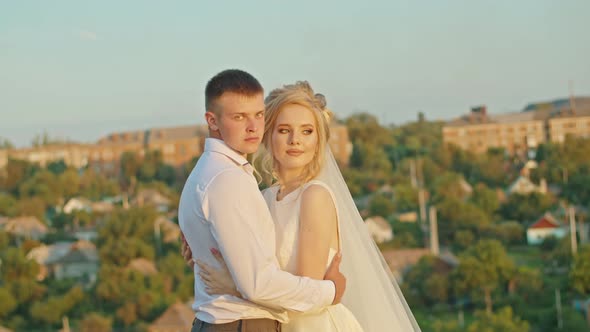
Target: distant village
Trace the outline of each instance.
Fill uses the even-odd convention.
[[[53,213],[73,216],[74,221],[63,228],[71,240],[43,243],[55,226],[32,215],[0,216],[0,229],[14,237],[19,245],[31,240],[41,243],[26,252],[26,259],[35,261],[40,267],[35,279],[41,283],[48,278],[59,280],[76,280],[86,288],[91,288],[96,284],[101,264],[96,243],[101,227],[114,210],[147,207],[156,211],[157,217],[153,222],[153,235],[159,245],[179,243],[180,231],[177,222],[177,193],[172,195],[155,187],[138,189],[96,199],[82,196],[71,197],[55,205]],[[518,174],[506,187],[492,189],[494,199],[501,203],[506,202],[513,195],[528,195],[533,194],[561,196],[563,188],[550,182],[545,177],[531,176],[540,166],[536,160],[537,148],[543,144],[561,144],[569,137],[590,139],[590,97],[574,97],[529,105],[522,111],[506,114],[491,114],[485,106],[473,107],[467,114],[443,123],[441,129],[442,144],[478,155],[497,149],[507,156],[517,156],[520,160]],[[10,160],[22,160],[44,167],[52,163],[62,161],[68,167],[79,169],[92,169],[111,178],[121,177],[121,156],[125,153],[134,153],[141,157],[152,151],[160,151],[164,163],[178,169],[195,160],[202,152],[207,129],[204,125],[148,129],[108,134],[93,144],[70,143],[45,145],[20,149],[0,149],[0,175],[5,174]],[[406,177],[411,179],[412,188],[418,195],[416,208],[385,215],[375,214],[371,207],[373,194],[378,194],[394,202],[397,193],[391,184],[379,184],[374,193],[358,195],[354,198],[367,226],[398,282],[404,283],[404,277],[423,257],[434,256],[436,273],[449,276],[460,264],[461,258],[447,245],[440,245],[444,240],[439,235],[438,211],[436,206],[427,204],[434,194],[425,190],[416,179],[418,175],[417,164],[412,160]],[[566,239],[573,233],[576,246],[589,243],[590,223],[584,220],[588,215],[588,205],[571,203],[555,208],[537,212],[538,218],[527,223],[524,230],[528,246],[541,246],[547,238]],[[148,326],[150,332],[189,330],[193,315],[189,302],[179,301],[173,304]],[[335,121],[332,125],[331,148],[343,169],[351,167],[355,143],[347,123]],[[393,224],[421,230],[425,236],[424,243],[413,247],[389,246],[398,234]],[[461,175],[446,184],[455,188],[458,201],[468,202],[477,190],[467,177]],[[154,261],[141,257],[129,261],[123,269],[137,272],[146,277],[160,272]],[[91,214],[94,218],[89,222],[75,216],[81,213]],[[590,322],[590,301],[584,309]],[[69,329],[65,320],[62,331]],[[569,176],[563,171],[562,177]]]

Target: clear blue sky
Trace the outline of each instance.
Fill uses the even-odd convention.
[[[267,90],[302,79],[309,80],[313,87],[327,96],[329,106],[342,118],[361,109],[373,113],[384,123],[402,124],[415,119],[419,109],[430,119],[449,119],[464,113],[473,105],[486,104],[492,113],[521,110],[526,103],[568,96],[568,80],[573,80],[576,94],[590,96],[590,1],[547,1],[543,0],[489,1],[140,1],[0,1],[0,135],[19,146],[29,145],[35,135],[46,131],[51,135],[90,143],[112,131],[203,123],[203,91],[207,80],[218,71],[231,67],[245,69],[258,77]]]

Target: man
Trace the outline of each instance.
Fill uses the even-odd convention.
[[[254,153],[260,144],[264,127],[264,111],[263,90],[258,81],[248,73],[238,70],[227,70],[218,74],[209,81],[206,88],[206,117],[210,138],[206,139],[204,152],[187,180],[181,196],[179,208],[179,223],[194,258],[215,266],[219,264],[210,252],[210,248],[219,248],[243,299],[231,295],[213,296],[207,294],[195,267],[195,301],[193,305],[196,315],[192,332],[229,331],[279,331],[279,322],[287,322],[286,310],[299,311],[309,311],[340,302],[345,286],[345,278],[338,270],[340,260],[335,260],[322,281],[296,276],[281,270],[275,257],[275,234],[273,221],[253,175],[253,169],[246,159],[247,154]]]

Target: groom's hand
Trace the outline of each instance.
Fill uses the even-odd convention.
[[[335,287],[335,295],[332,304],[336,304],[340,302],[344,294],[346,286],[346,279],[344,275],[339,271],[339,268],[342,258],[340,251],[333,259],[330,265],[326,271],[324,278],[324,280],[330,280],[334,283]]]
[[[193,268],[194,264],[195,264],[192,258],[192,252],[185,238],[183,233],[181,231],[181,243],[182,241],[181,248],[181,253],[187,265],[191,268]]]

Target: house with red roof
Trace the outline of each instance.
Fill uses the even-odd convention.
[[[568,232],[568,228],[563,225],[558,221],[548,212],[539,219],[534,223],[527,228],[527,241],[529,245],[541,244],[546,238],[550,236],[554,236],[558,238],[562,238],[566,236]]]

